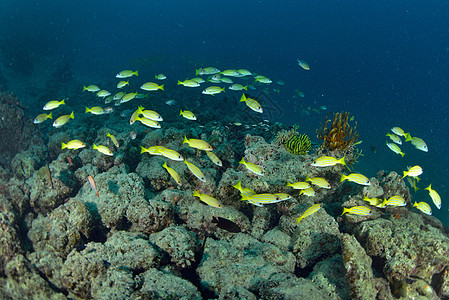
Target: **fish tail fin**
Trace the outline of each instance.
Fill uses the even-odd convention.
[[[198,75],[201,69],[196,69],[195,71],[195,75]]]
[[[338,164],[339,163],[346,166],[345,160],[345,156],[342,157],[342,158],[338,160]]]
[[[158,75],[155,75],[155,79],[158,79]]]
[[[242,198],[241,197],[241,201],[250,200],[250,197],[247,195],[241,194]]]
[[[52,112],[50,112],[47,116],[47,118],[52,119]]]
[[[62,99],[60,102],[60,104],[65,104],[65,99]]]
[[[402,157],[404,157],[405,153],[403,152],[399,152]]]
[[[344,182],[342,181],[346,180],[347,176],[346,177],[343,173],[340,179],[340,182]]]
[[[95,144],[93,144],[93,149],[98,149],[98,146]]]
[[[310,179],[307,173],[306,176],[305,181],[310,181]]]
[[[431,183],[427,188],[424,188],[429,191],[431,190]]]
[[[66,145],[63,141],[62,144],[61,149],[63,149],[67,148],[67,143]]]
[[[164,162],[163,167],[167,169],[168,167],[166,162]]]
[[[241,180],[240,180],[234,185],[233,186],[233,187],[239,190],[243,189],[242,188],[241,184]]]
[[[183,83],[179,80],[178,79],[177,85],[181,85]]]
[[[241,162],[240,160],[239,164],[245,164],[245,161],[243,157],[242,156]]]
[[[408,172],[404,171],[403,172],[403,178],[405,178],[408,174]]]
[[[163,84],[159,86],[158,85],[158,89],[159,89],[163,91],[164,91],[164,84]]]
[[[244,92],[240,100],[240,102],[245,102],[246,101],[246,97]]]
[[[85,86],[83,86],[83,91],[87,90],[88,88]]]
[[[195,190],[193,194],[193,196],[195,196],[199,197],[200,195],[199,191],[197,190]]]
[[[72,111],[69,117],[73,119],[74,119],[74,111]]]
[[[225,87],[221,88],[221,91],[225,92],[225,88],[223,88]]]
[[[183,113],[182,109],[181,108],[179,116],[180,115],[184,114]]]
[[[136,71],[132,73],[136,76],[138,76],[138,70],[137,69]]]
[[[86,107],[85,112],[86,113],[90,112],[92,110],[90,108]]]
[[[144,148],[146,147],[141,146],[141,150],[140,154],[147,152],[148,149]]]
[[[286,186],[292,186],[292,185],[288,180]]]
[[[186,143],[190,142],[189,141],[186,137],[185,135],[184,137],[183,144]]]
[[[244,86],[243,88],[246,92],[247,90],[247,86]]]
[[[350,210],[348,208],[344,207],[343,210],[342,214],[341,215],[341,216],[348,212]]]
[[[303,216],[301,216],[296,219],[296,224],[298,224],[303,218]]]
[[[404,135],[406,143],[408,141],[410,141],[412,140],[410,133],[405,133]]]
[[[111,137],[111,135],[108,131],[107,136],[107,137]]]

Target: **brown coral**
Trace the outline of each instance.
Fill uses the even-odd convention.
[[[295,128],[293,128],[289,130],[281,130],[281,131],[277,133],[275,140],[275,144],[280,146],[283,145],[292,138],[292,137],[297,135],[297,132]]]
[[[325,118],[324,124],[323,128],[320,123],[319,131],[317,128],[317,138],[323,140],[322,148],[326,148],[332,150],[345,150],[350,146],[356,143],[358,138],[358,134],[356,130],[357,126],[357,122],[355,122],[355,126],[351,127],[348,123],[349,119],[349,112],[343,112],[339,113],[334,113],[334,117],[332,123],[327,114]],[[328,123],[332,124],[328,128]]]

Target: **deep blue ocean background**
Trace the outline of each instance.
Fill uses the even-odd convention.
[[[433,205],[434,215],[449,225],[447,200],[449,196],[447,179],[449,171],[448,141],[449,39],[449,2],[442,1],[178,1],[21,1],[3,0],[0,4],[0,42],[3,64],[8,65],[9,59],[20,58],[24,67],[23,76],[36,76],[36,71],[46,77],[45,68],[28,70],[26,62],[31,66],[38,60],[54,65],[69,65],[74,79],[85,84],[99,83],[116,84],[115,74],[124,69],[139,69],[139,80],[154,80],[154,74],[163,73],[172,81],[166,83],[169,88],[175,88],[176,80],[193,77],[195,68],[212,66],[222,69],[243,68],[266,75],[275,81],[282,80],[286,85],[271,84],[280,92],[269,93],[269,104],[277,108],[266,118],[287,124],[300,124],[300,131],[309,134],[316,143],[315,133],[327,112],[349,111],[357,120],[363,155],[355,169],[371,178],[380,170],[403,172],[407,166],[421,165],[424,171],[419,187],[423,188],[430,184],[441,195],[443,206],[439,212]],[[401,147],[406,154],[403,159],[385,147],[386,133],[395,125],[428,142],[429,153],[418,151],[408,143]],[[42,103],[23,91],[13,90],[34,114],[40,111]],[[431,202],[428,192],[421,190],[413,195],[413,200]],[[312,70],[304,71],[295,63],[298,57],[308,62]],[[304,92],[304,98],[292,98],[297,88]],[[327,106],[326,112],[314,113],[312,109]]]

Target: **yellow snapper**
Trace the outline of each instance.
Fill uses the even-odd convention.
[[[121,81],[117,84],[117,88],[120,88],[118,89],[125,87],[127,85],[129,85],[129,81]]]
[[[52,112],[48,113],[50,114],[41,114],[36,117],[33,123],[36,124],[38,124],[43,122],[47,120],[48,119],[52,119]]]
[[[418,188],[417,185],[417,179],[414,177],[408,177],[406,178],[411,187],[413,188],[415,193],[421,188]]]
[[[211,151],[206,151],[206,153],[210,160],[215,164],[221,167],[222,165],[222,161]]]
[[[100,115],[104,114],[105,112],[103,108],[99,106],[95,106],[91,108],[86,107],[85,113],[89,113],[90,112],[91,114]]]
[[[404,136],[405,138],[406,134],[400,127],[394,127],[390,129],[392,130],[391,131],[394,133],[399,136]]]
[[[113,96],[111,95],[107,97],[106,98],[104,103],[107,104],[108,104],[113,101]]]
[[[415,202],[413,206],[414,207],[415,207],[424,213],[428,215],[432,215],[432,211],[430,205],[425,202],[418,202],[420,203]]]
[[[305,70],[310,70],[310,68],[308,64],[303,60],[300,60],[298,57],[297,61],[298,65]]]
[[[204,175],[200,169],[192,163],[188,162],[185,158],[184,161],[185,165],[186,164],[188,168],[192,173],[192,174],[200,180],[204,182],[206,182],[206,179]]]
[[[286,186],[289,187],[294,187],[292,188],[301,190],[306,189],[311,187],[309,183],[307,182],[299,182],[293,183],[293,184],[288,181],[287,182]]]
[[[201,68],[196,70],[196,75],[210,75],[215,74],[220,72],[220,70],[216,68],[212,67],[208,67],[204,68]]]
[[[239,91],[243,90],[247,91],[247,86],[243,86],[242,84],[232,84],[229,88],[230,90]]]
[[[122,104],[127,102],[130,101],[135,98],[138,94],[137,92],[133,93],[130,93],[126,94],[120,99],[120,103]]]
[[[407,171],[403,171],[403,178],[407,176],[417,177],[423,173],[423,171],[421,167],[417,165],[411,168]]]
[[[267,204],[276,203],[282,201],[280,197],[277,195],[268,193],[265,193],[261,194],[255,194],[250,196],[244,195],[242,195],[242,199],[240,200],[244,201],[246,200],[252,203]]]
[[[366,196],[364,196],[362,200],[365,201],[366,201],[371,205],[379,207],[384,207],[384,204],[382,204],[382,199],[378,198],[369,198]]]
[[[300,190],[299,196],[300,195],[306,195],[304,196],[312,197],[316,195],[316,194],[313,188],[311,187],[304,189]]]
[[[317,203],[308,208],[301,216],[297,218],[296,223],[297,224],[303,219],[306,217],[311,215],[315,213],[321,208],[321,204]]]
[[[163,121],[163,119],[156,111],[150,110],[144,110],[144,108],[143,106],[139,106],[139,109],[142,115],[146,118],[156,121]]]
[[[384,200],[383,205],[386,206],[406,206],[406,202],[401,196],[397,195],[391,197],[387,200]]]
[[[345,207],[343,209],[343,213],[340,215],[344,215],[346,213],[352,214],[365,216],[373,214],[370,208],[365,206],[354,206],[349,208]]]
[[[87,91],[86,90],[90,92],[96,92],[100,91],[100,88],[96,85],[88,85],[90,86],[85,87],[87,86],[83,86],[83,91]]]
[[[74,112],[72,111],[70,115],[65,115],[61,116],[54,121],[53,126],[57,128],[61,127],[62,126],[67,123],[70,119],[74,119]]]
[[[261,78],[256,78],[256,80],[254,81],[266,84],[268,84],[272,83],[272,80],[266,77],[259,77]]]
[[[240,102],[245,102],[248,107],[252,110],[259,113],[263,113],[263,110],[261,106],[255,99],[249,98],[246,97],[245,94],[243,94],[240,100]]]
[[[226,76],[236,77],[240,76],[240,73],[233,69],[230,69],[226,70],[223,71],[219,73]]]
[[[139,121],[146,126],[153,128],[161,128],[161,126],[157,121],[149,119],[145,117],[141,117],[137,116],[135,119],[135,121]]]
[[[119,144],[115,136],[111,134],[109,132],[107,133],[107,137],[109,137],[112,141],[114,145],[118,148],[119,148]]]
[[[65,104],[65,99],[64,99],[60,101],[54,100],[55,101],[50,101],[44,105],[43,110],[52,110],[60,106]]]
[[[420,138],[416,137],[411,137],[409,133],[406,133],[405,136],[406,137],[405,141],[411,141],[411,144],[415,146],[416,149],[426,152],[428,152],[428,148],[426,143]]]
[[[388,136],[393,142],[397,144],[402,145],[402,141],[401,141],[400,137],[394,134],[387,133],[386,136]]]
[[[329,189],[331,188],[330,184],[323,178],[318,177],[310,178],[309,177],[307,174],[306,177],[305,181],[310,181],[312,184],[322,188]]]
[[[182,108],[180,111],[180,115],[181,115],[185,118],[191,120],[197,120],[196,116],[193,113],[193,112],[185,110],[183,112]]]
[[[78,140],[72,140],[67,143],[62,142],[62,146],[61,149],[66,149],[64,148],[71,149],[77,149],[84,148],[86,145],[82,141]]]
[[[105,90],[100,90],[96,95],[101,98],[104,98],[112,94],[109,91]]]
[[[196,78],[192,78],[191,80],[196,82],[200,84],[205,82],[205,80],[200,77],[194,77]]]
[[[245,161],[243,157],[239,163],[239,164],[243,164],[248,170],[258,175],[263,176],[263,172],[262,168],[257,165],[253,164],[255,163],[247,162]]]
[[[400,154],[403,158],[405,154],[406,153],[403,153],[397,144],[393,143],[386,143],[386,144],[390,150],[397,154]]]
[[[133,112],[133,113],[130,118],[130,125],[133,125],[136,120],[136,119],[142,112],[144,108],[141,106],[139,106],[137,110]]]
[[[167,78],[164,74],[160,73],[162,74],[155,75],[155,79],[161,80],[165,80]]]
[[[163,147],[164,146],[158,146],[160,147],[155,150],[160,153],[165,157],[175,161],[182,161],[184,160],[183,156],[178,153],[177,151]]]
[[[225,92],[225,89],[217,86],[211,86],[202,91],[202,94],[211,95],[220,94],[218,93]]]
[[[116,75],[116,78],[127,78],[133,76],[133,75],[138,76],[138,71],[136,70],[137,71],[128,70],[124,70],[120,72]]]
[[[140,87],[142,90],[149,91],[164,90],[164,84],[160,85],[157,84],[152,82],[146,82]]]
[[[351,173],[353,174],[346,175],[342,174],[340,181],[341,182],[345,181],[346,180],[362,185],[366,185],[367,186],[371,185],[371,184],[368,178],[365,176],[361,174],[355,173]]]
[[[93,149],[98,151],[103,154],[110,156],[113,156],[113,152],[107,147],[102,145],[97,146],[96,144],[93,144]]]
[[[182,85],[186,87],[199,87],[200,85],[197,81],[191,80],[179,81],[179,79],[177,85]]]
[[[337,159],[333,157],[329,156],[321,156],[312,163],[311,166],[322,167],[333,166],[337,164],[347,165],[345,163],[345,157],[344,155],[341,159]]]
[[[233,83],[232,79],[231,79],[227,77],[222,77],[221,80],[222,83],[226,83],[231,84]]]
[[[293,197],[288,194],[284,193],[275,193],[274,195],[278,196],[282,202],[283,201],[288,200],[292,198]]]
[[[240,180],[234,185],[232,186],[241,192],[241,194],[243,194],[249,196],[255,195],[256,193],[252,190],[248,188],[243,188],[241,185],[241,180]]]
[[[195,148],[200,150],[211,151],[214,149],[210,146],[210,144],[203,140],[199,139],[187,139],[185,135],[183,142],[184,143],[182,144],[187,143],[190,147]]]
[[[161,151],[164,147],[166,149],[165,147],[161,146],[152,146],[148,148],[141,146],[141,154],[144,153],[148,153],[154,155],[162,156],[163,155]]]
[[[249,71],[250,70],[245,69],[238,69],[237,72],[238,72],[240,76],[249,76],[253,74]]]
[[[119,92],[117,93],[113,96],[113,100],[119,100],[127,93],[123,92]]]
[[[425,189],[429,191],[429,194],[432,199],[433,202],[438,209],[441,209],[441,199],[439,195],[436,191],[431,188],[431,184],[426,188]]]
[[[181,186],[182,184],[180,176],[178,174],[173,168],[169,167],[168,166],[166,162],[164,162],[163,166],[175,181],[177,184]]]
[[[199,191],[194,191],[193,196],[195,197],[199,197],[201,201],[213,207],[220,208],[223,206],[218,202],[218,200],[213,197],[206,194],[199,193]]]

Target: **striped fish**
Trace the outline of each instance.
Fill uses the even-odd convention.
[[[310,178],[309,177],[307,174],[306,177],[305,181],[309,181],[314,185],[322,188],[329,189],[331,188],[330,184],[323,178],[318,177]]]
[[[317,203],[308,208],[301,216],[297,218],[296,223],[297,224],[303,219],[306,217],[311,215],[315,213],[321,208],[321,204]]]
[[[425,189],[429,191],[429,194],[432,199],[433,202],[438,209],[442,208],[441,207],[441,199],[439,195],[436,191],[431,188],[431,184],[426,188]]]
[[[322,167],[333,166],[337,164],[347,165],[345,163],[345,159],[344,155],[341,159],[337,159],[333,157],[329,156],[321,156],[312,163],[311,166]]]
[[[386,143],[387,147],[392,151],[397,154],[400,154],[403,158],[405,154],[406,153],[403,153],[398,145],[393,143]]]
[[[177,151],[160,146],[155,150],[157,151],[163,155],[163,156],[168,158],[172,160],[178,161],[182,161],[184,160],[183,156],[178,153]]]
[[[243,195],[242,198],[242,200],[246,200],[252,202],[254,202],[262,204],[267,204],[276,203],[282,201],[280,197],[276,195],[267,193],[262,193],[264,194],[257,194],[250,196]]]
[[[365,216],[373,214],[370,208],[365,206],[354,206],[349,208],[345,207],[343,209],[343,213],[340,215],[344,215],[346,213],[352,214]]]
[[[245,94],[243,92],[242,98],[241,96],[240,102],[245,102],[248,107],[252,110],[259,113],[263,113],[263,110],[260,104],[254,99],[250,98],[246,98]]]
[[[428,148],[426,143],[420,138],[416,137],[412,137],[411,140],[411,144],[415,146],[416,149],[426,152],[428,152]]]
[[[407,171],[403,171],[403,178],[407,176],[417,177],[423,173],[423,171],[421,167],[417,165],[417,166],[412,167]]]
[[[133,112],[133,113],[130,118],[130,122],[129,120],[130,125],[133,125],[136,120],[136,119],[141,113],[143,109],[142,105],[141,107],[140,105],[137,110]]]
[[[397,144],[402,145],[402,141],[401,141],[400,137],[394,134],[387,133],[386,136],[388,136],[393,142]]]
[[[205,176],[204,175],[200,169],[193,164],[189,162],[185,159],[184,158],[184,162],[192,173],[196,177],[200,180],[204,182],[206,182]]]
[[[135,121],[139,121],[146,126],[153,128],[161,128],[161,125],[156,121],[149,119],[145,117],[141,117],[137,116],[135,119]]]
[[[210,151],[206,151],[206,153],[210,160],[215,164],[221,167],[222,166],[222,162],[214,153]]]
[[[396,195],[389,198],[389,199],[384,201],[384,205],[391,206],[406,206],[406,201],[400,196],[398,195]]]
[[[118,148],[119,148],[119,144],[115,136],[111,134],[109,132],[107,133],[107,137],[109,137],[112,141],[114,145]]]
[[[182,184],[181,179],[179,175],[173,168],[169,167],[168,166],[166,162],[164,162],[163,166],[175,181],[178,185],[182,186]]]
[[[288,200],[292,198],[293,197],[288,194],[284,193],[275,193],[274,195],[278,196],[281,200],[282,201]]]
[[[150,110],[144,110],[143,109],[142,114],[145,118],[150,119],[156,121],[163,121],[163,119],[156,111]]]
[[[400,127],[394,127],[390,129],[392,130],[391,131],[394,133],[399,136],[404,136],[405,138],[406,134]]]
[[[250,162],[246,162],[243,157],[239,163],[245,165],[246,168],[252,172],[258,175],[263,176],[263,170],[258,166]]]
[[[370,205],[382,208],[384,207],[383,200],[379,198],[369,198],[366,196],[364,196],[362,200],[367,201]]]
[[[238,184],[233,185],[233,187],[240,191],[243,197],[243,195],[244,195],[248,197],[255,195],[256,193],[252,190],[248,188],[244,188],[241,186],[241,182],[240,180],[236,183]]]
[[[348,175],[346,175],[342,174],[340,181],[341,182],[345,181],[346,180],[362,185],[366,185],[367,186],[371,185],[371,184],[368,178],[365,176],[361,174],[356,173],[352,173]]]
[[[428,215],[432,215],[432,211],[430,205],[425,202],[418,202],[420,203],[415,202],[413,206],[414,207],[415,207],[424,213]]]
[[[303,195],[311,197],[316,195],[316,194],[312,187],[309,187],[309,188],[301,190],[299,194],[299,195]]]
[[[307,182],[299,182],[293,183],[293,184],[288,181],[287,180],[287,185],[285,186],[290,187],[294,187],[292,188],[302,190],[310,188],[312,186]]]
[[[162,146],[152,146],[148,148],[141,146],[141,154],[144,153],[148,153],[154,155],[162,156],[161,149],[166,148]]]
[[[200,200],[211,206],[218,208],[221,208],[222,206],[218,201],[218,200],[213,197],[206,194],[199,193],[199,191],[194,191],[193,196],[201,198],[200,199]]]

